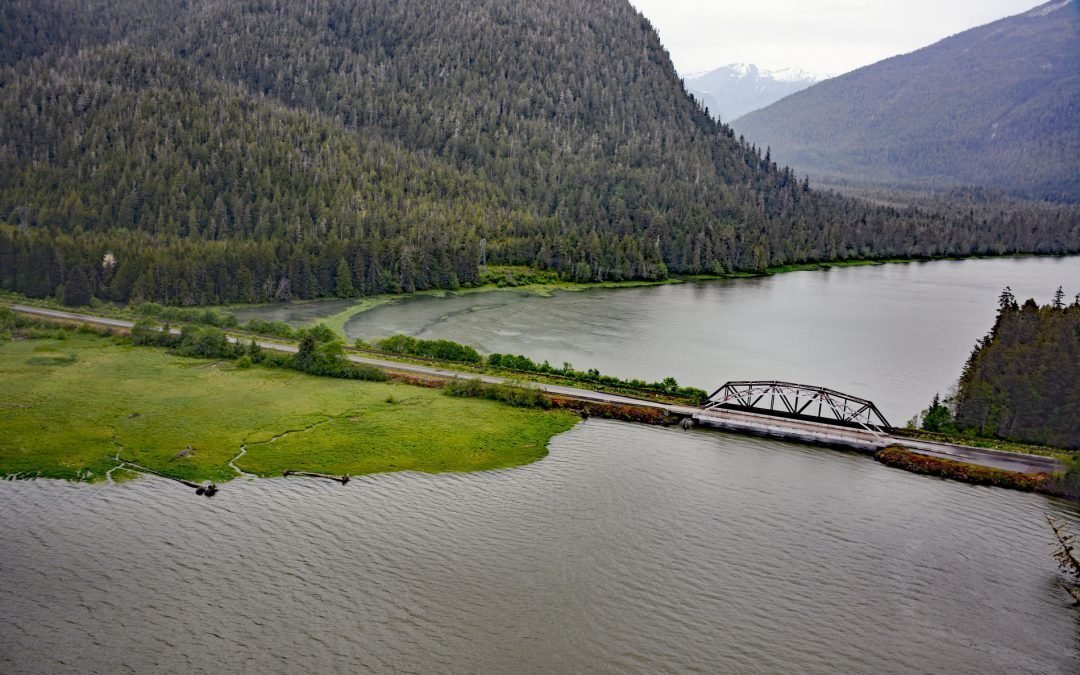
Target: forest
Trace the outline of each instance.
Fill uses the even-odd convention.
[[[528,265],[576,281],[659,279],[671,274],[753,272],[784,264],[851,259],[1080,252],[1080,206],[1008,199],[992,193],[960,191],[910,204],[871,202],[817,189],[715,120],[686,92],[652,26],[625,0],[571,0],[445,2],[350,0],[9,0],[0,11],[0,272],[0,287],[36,297],[54,296],[74,305],[99,300],[195,305],[357,295],[476,285],[487,264]]]
[[[1070,302],[1060,287],[1049,305],[1039,306],[1032,298],[1019,305],[1007,286],[1000,299],[998,316],[991,332],[977,343],[963,371],[953,406],[955,410],[955,423],[958,429],[1021,442],[1041,444],[1080,450],[1080,297],[1078,293]]]

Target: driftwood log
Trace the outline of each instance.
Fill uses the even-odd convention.
[[[350,479],[349,474],[343,474],[339,476],[315,472],[307,472],[301,471],[287,470],[283,472],[283,477],[294,476],[300,476],[322,478],[339,482],[344,485],[348,483]]]
[[[118,457],[117,460],[124,466],[130,467],[137,471],[150,474],[180,483],[195,490],[197,495],[211,497],[217,492],[217,488],[214,483],[210,483],[204,486],[190,481],[163,473],[137,464],[128,460],[124,460]]]
[[[1080,589],[1076,588],[1080,580],[1080,561],[1075,552],[1074,535],[1066,531],[1064,527],[1048,514],[1046,518],[1058,542],[1058,546],[1053,555],[1062,571],[1072,578],[1070,582],[1061,581],[1061,585],[1079,605],[1080,603]]]

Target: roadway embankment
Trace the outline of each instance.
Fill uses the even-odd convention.
[[[1057,494],[1057,483],[1047,472],[1028,473],[977,465],[971,463],[952,460],[911,451],[899,446],[890,446],[875,453],[875,459],[883,464],[916,473],[952,479],[973,484],[1007,488],[1031,492],[1042,492]]]

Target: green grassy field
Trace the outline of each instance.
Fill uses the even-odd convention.
[[[544,457],[549,438],[572,427],[578,418],[570,413],[516,408],[491,401],[447,397],[438,390],[411,386],[320,378],[299,373],[172,356],[160,349],[128,346],[107,338],[68,332],[66,339],[16,339],[0,345],[0,475],[36,476],[98,481],[117,464],[116,455],[185,480],[226,480],[238,476],[229,463],[246,444],[247,452],[236,463],[243,471],[265,476],[280,475],[285,469],[356,474],[396,470],[463,471],[518,466]]]

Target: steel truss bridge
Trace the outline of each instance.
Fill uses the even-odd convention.
[[[739,411],[869,430],[878,434],[887,432],[891,426],[873,402],[826,388],[779,381],[729,381],[709,396],[704,411],[721,409]]]

